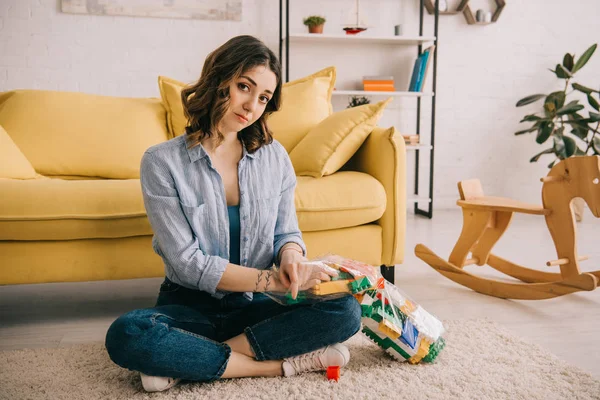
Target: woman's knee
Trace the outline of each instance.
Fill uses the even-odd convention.
[[[350,295],[330,301],[332,306],[334,306],[334,312],[329,315],[335,320],[333,321],[339,329],[340,334],[344,337],[340,341],[345,340],[353,335],[360,330],[362,309],[356,298]]]
[[[116,364],[126,367],[127,361],[133,356],[129,353],[136,350],[136,344],[144,333],[146,331],[152,327],[151,319],[146,310],[135,310],[122,315],[112,323],[107,332],[105,340],[105,346],[110,357]]]

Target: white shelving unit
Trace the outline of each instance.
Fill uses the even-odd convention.
[[[418,46],[417,53],[421,53],[424,46],[436,45],[433,62],[433,90],[428,92],[393,91],[333,90],[332,96],[404,97],[414,98],[417,103],[417,122],[414,133],[423,136],[421,130],[421,98],[428,98],[432,101],[431,120],[431,134],[427,135],[430,139],[429,143],[422,143],[414,145],[406,144],[407,151],[415,152],[415,187],[414,194],[407,196],[407,203],[414,203],[415,213],[431,218],[433,206],[433,162],[435,127],[435,95],[437,62],[438,32],[438,12],[435,16],[434,35],[430,36],[423,35],[423,12],[421,12],[419,27],[419,35],[383,36],[372,35],[368,32],[362,32],[356,35],[295,33],[289,32],[289,0],[285,0],[285,17],[283,13],[283,1],[280,0],[280,58],[283,62],[284,46],[285,48],[285,66],[286,82],[289,81],[289,53],[291,44],[307,44],[312,47],[322,44],[335,44],[341,46],[379,45],[394,46]],[[428,195],[423,195],[424,190],[419,190],[419,158],[421,150],[429,155],[429,186]],[[419,209],[418,203],[428,203],[428,210]],[[422,0],[420,4],[421,10],[425,6]],[[283,22],[285,22],[285,32],[283,28]],[[378,74],[374,70],[373,75]]]

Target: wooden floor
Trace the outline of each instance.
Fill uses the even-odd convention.
[[[596,342],[600,336],[600,288],[593,292],[582,292],[555,299],[538,301],[509,301],[481,295],[448,280],[415,257],[413,251],[415,244],[424,243],[443,258],[447,258],[461,228],[462,218],[458,210],[436,211],[432,220],[409,215],[407,227],[406,260],[396,268],[396,284],[423,307],[441,319],[458,319],[489,318],[529,341],[537,343],[562,358],[589,371],[600,378],[600,348]],[[0,350],[43,347],[59,347],[88,342],[103,341],[108,326],[119,315],[133,309],[153,306],[161,278],[118,281],[0,286]],[[498,244],[495,253],[523,265],[548,271],[554,270],[544,265],[546,261],[555,258],[554,248],[542,217],[528,215],[516,215],[508,231]],[[585,220],[579,224],[578,248],[581,255],[590,255],[590,260],[583,262],[583,271],[600,270],[600,220],[596,219],[586,210]],[[495,272],[484,267],[470,266],[467,270],[494,276]]]

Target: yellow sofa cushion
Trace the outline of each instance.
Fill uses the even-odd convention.
[[[147,148],[168,139],[166,125],[166,112],[159,99],[147,98],[123,98],[77,93],[34,90],[16,90],[0,94],[0,124],[9,132],[12,139],[31,163],[35,170],[44,175],[63,175],[94,176],[119,179],[139,178],[140,159]]]
[[[332,114],[331,97],[336,79],[336,67],[329,67],[311,75],[284,84],[282,90],[282,102],[280,110],[272,114],[268,120],[268,125],[274,136],[285,148],[289,153],[306,135],[311,129]]]
[[[320,178],[302,176],[298,177],[295,195],[295,204],[300,228],[302,232],[329,230],[356,226],[369,223],[378,220],[384,213],[386,206],[386,193],[381,183],[368,174],[351,171],[341,171],[335,174]]]
[[[36,179],[36,174],[34,168],[1,125],[0,126],[0,178],[23,179]]]
[[[309,76],[285,83],[282,88],[282,102],[280,110],[269,117],[268,125],[274,136],[286,149],[289,153],[293,148],[306,134],[312,128],[332,113],[331,96],[334,87],[336,75],[335,67],[328,67]],[[186,85],[182,82],[163,76],[159,76],[159,88],[163,102],[168,114],[167,118],[171,137],[177,136],[185,132],[185,128],[187,124],[187,119],[184,115],[181,99],[181,91]]]
[[[368,104],[343,110],[335,113],[324,120],[312,129],[307,134],[290,153],[290,158],[297,175],[305,175],[315,177],[319,177],[332,174],[341,168],[356,152],[376,125],[385,107],[393,98],[388,99],[374,104]]]
[[[146,235],[152,235],[152,230],[146,216],[139,179],[115,180],[111,179],[99,180],[66,180],[56,179],[26,180],[0,179],[0,219],[0,240],[68,240],[94,238],[117,238]]]
[[[115,180],[66,180],[58,179],[28,180],[0,179],[0,212],[0,240],[68,240],[98,238],[116,238],[153,234],[146,216],[139,179]],[[321,178],[299,177],[295,195],[295,202],[301,231],[323,231],[365,224],[375,221],[382,216],[386,206],[386,195],[382,186],[375,178],[363,173],[351,171],[342,171],[336,174]]]
[[[183,105],[181,99],[181,91],[186,85],[185,83],[163,76],[158,77],[159,90],[163,104],[167,111],[167,119],[169,135],[170,138],[183,134],[187,125],[187,119],[184,114]]]

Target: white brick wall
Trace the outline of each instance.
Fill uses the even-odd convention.
[[[517,122],[527,113],[535,111],[535,105],[525,109],[514,107],[516,101],[526,95],[560,89],[560,84],[548,70],[561,60],[566,51],[580,55],[591,43],[600,42],[600,1],[580,0],[568,3],[557,0],[510,0],[497,23],[485,26],[468,26],[461,15],[440,17],[435,167],[435,207],[453,207],[457,196],[456,181],[479,176],[487,193],[512,197],[540,203],[540,177],[547,173],[548,158],[537,164],[529,164],[529,158],[542,149],[531,136],[514,137],[513,132],[522,128]],[[205,56],[230,37],[241,34],[251,34],[261,38],[277,53],[278,49],[278,0],[244,0],[242,21],[199,21],[152,18],[73,15],[60,12],[60,0],[0,0],[0,91],[22,88],[73,91],[132,97],[158,96],[157,75],[164,75],[188,82],[198,79]],[[338,89],[351,88],[366,74],[390,74],[395,76],[399,89],[407,82],[416,49],[385,46],[318,46],[298,45],[292,48],[290,78],[294,79],[329,65],[338,66]],[[363,0],[362,4],[370,26],[368,34],[390,35],[394,25],[403,22],[405,35],[416,35],[418,24],[418,0]],[[292,0],[290,31],[303,32],[302,18],[310,13],[327,16],[326,33],[339,33],[353,0]],[[415,100],[396,98],[380,122],[382,126],[396,124],[404,134],[414,130]],[[579,82],[596,88],[600,86],[600,55],[599,51],[578,75]],[[489,0],[471,0],[471,9],[492,7]],[[423,129],[428,126],[429,101],[423,101]],[[433,34],[431,15],[425,14],[426,34]],[[412,153],[409,157],[409,190],[412,186]],[[346,99],[337,98],[335,104],[338,109],[345,106]]]

